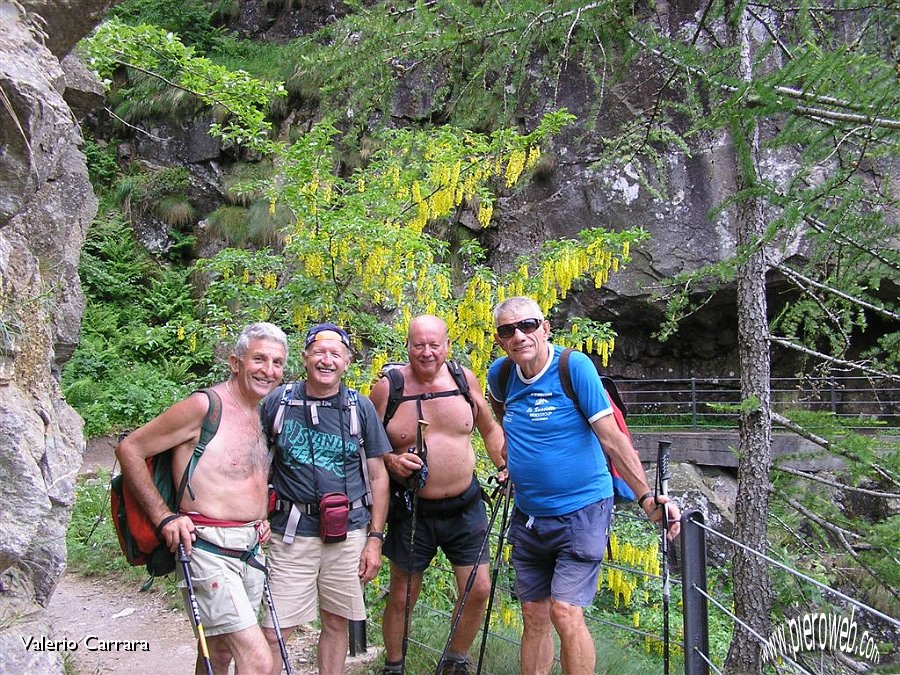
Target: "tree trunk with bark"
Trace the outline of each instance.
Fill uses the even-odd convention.
[[[735,208],[736,226],[739,253],[749,254],[737,271],[737,302],[741,382],[740,455],[736,510],[735,539],[754,549],[766,552],[771,458],[770,355],[768,335],[765,250],[761,243],[765,228],[761,199],[745,196],[737,201]],[[762,673],[762,645],[756,635],[768,638],[772,597],[766,562],[753,554],[738,548],[735,552],[733,570],[735,614],[748,628],[737,623],[725,666],[725,672],[742,673]],[[751,188],[758,182],[758,164],[759,128],[751,117],[743,123],[735,122],[730,132],[737,159],[736,186],[738,194]],[[741,78],[746,81],[752,79],[752,64],[747,11],[742,9],[729,17],[728,41],[740,52],[739,69]]]

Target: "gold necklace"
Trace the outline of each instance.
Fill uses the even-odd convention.
[[[247,408],[240,403],[231,389],[229,381],[225,381],[225,387],[233,401],[234,401],[237,407],[242,410],[242,411],[248,420],[258,439],[261,437],[261,428],[258,419],[256,421],[247,410]]]

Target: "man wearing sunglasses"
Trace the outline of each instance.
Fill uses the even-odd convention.
[[[559,358],[563,348],[549,343],[550,325],[535,301],[524,296],[506,299],[494,309],[495,339],[507,355],[494,362],[488,372],[489,400],[505,431],[509,477],[515,487],[515,509],[508,535],[516,577],[515,592],[522,605],[524,627],[521,648],[521,673],[542,675],[550,672],[554,654],[551,626],[560,634],[560,657],[563,673],[593,673],[596,659],[593,641],[584,619],[583,608],[593,603],[613,507],[612,481],[603,452],[607,452],[653,522],[661,522],[667,497],[654,499],[641,464],[627,436],[619,430],[599,376],[588,356],[572,351],[568,366],[579,406],[564,393],[559,373]],[[670,540],[678,535],[680,513],[675,503],[667,503]],[[501,363],[508,358],[513,364],[505,389],[501,391]]]

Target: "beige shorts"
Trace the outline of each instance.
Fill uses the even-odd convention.
[[[331,613],[352,620],[365,620],[366,614],[362,584],[359,578],[359,561],[366,542],[366,528],[349,531],[345,542],[324,544],[319,537],[297,536],[291,545],[284,544],[280,534],[273,532],[269,545],[269,583],[279,624],[283,628],[292,627],[318,619],[318,606]],[[273,625],[268,606],[261,624],[267,628]]]
[[[216,554],[194,547],[191,554],[191,577],[204,632],[208,637],[237,632],[257,624],[258,611],[263,593],[265,577],[263,572],[238,559]],[[237,550],[247,550],[256,545],[258,538],[256,526],[252,523],[245,526],[224,528],[207,526],[196,526],[197,537],[222,547]],[[190,618],[189,596],[183,576],[181,564],[176,562],[176,569],[187,612]],[[256,557],[261,564],[266,562],[261,550]]]

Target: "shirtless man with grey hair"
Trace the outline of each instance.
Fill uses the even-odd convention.
[[[267,672],[271,665],[271,654],[257,619],[266,574],[258,568],[265,562],[258,546],[270,537],[267,518],[269,459],[266,440],[261,427],[257,404],[280,383],[287,356],[287,339],[276,325],[261,322],[248,325],[242,332],[229,359],[230,378],[209,388],[221,400],[221,418],[216,435],[211,439],[190,478],[191,491],[185,491],[178,513],[173,513],[155,487],[145,459],[173,448],[172,468],[174,484],[178,485],[200,436],[201,428],[212,403],[205,394],[196,391],[123,439],[115,449],[125,478],[143,509],[157,525],[159,535],[173,552],[182,544],[191,561],[192,580],[214,672],[226,673],[233,659],[236,673]],[[225,550],[254,552],[257,566],[220,553]],[[196,673],[206,673],[204,662],[198,648]],[[186,585],[179,568],[180,586]]]

